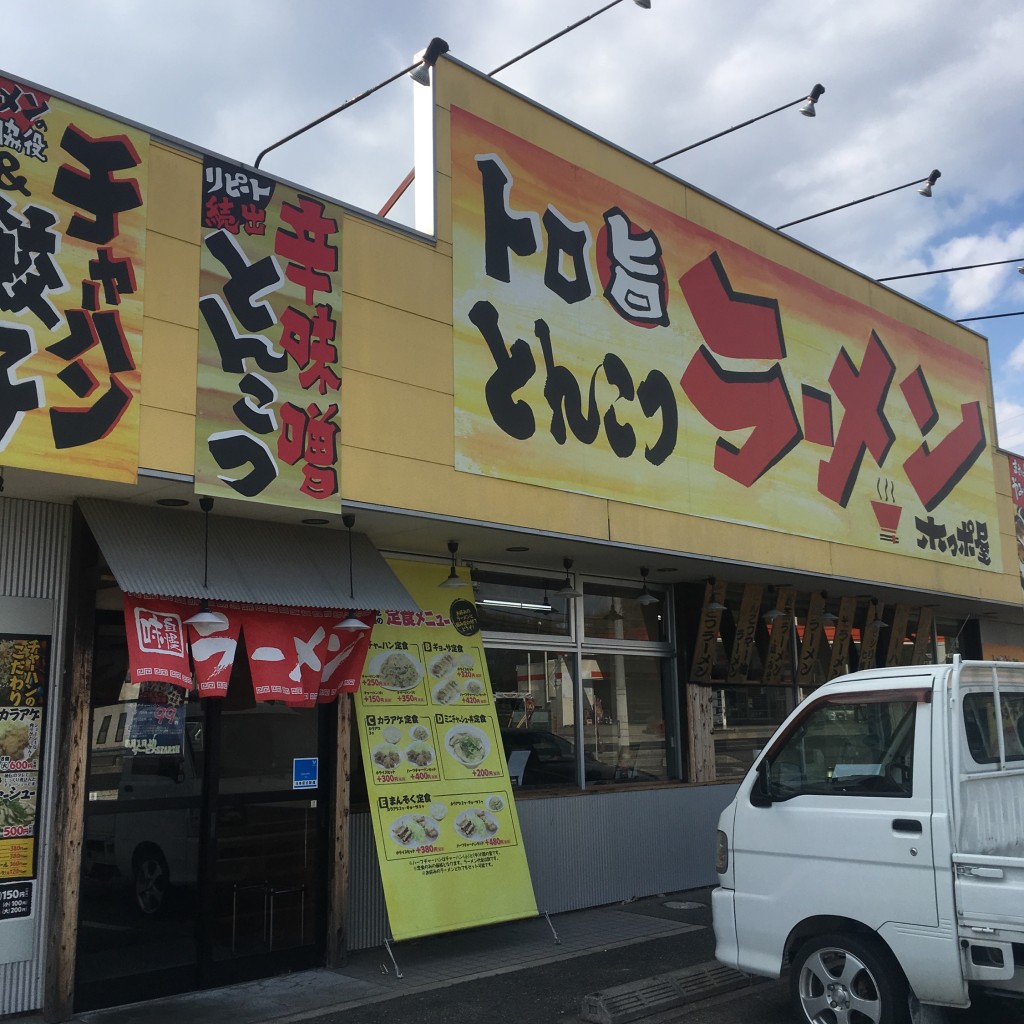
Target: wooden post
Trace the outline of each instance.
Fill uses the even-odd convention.
[[[688,782],[710,783],[716,781],[716,769],[713,733],[714,716],[711,698],[712,688],[707,685],[690,683],[685,686],[686,704],[686,719],[688,727]]]
[[[353,698],[351,694],[343,693],[338,696],[336,739],[335,781],[332,805],[333,815],[333,855],[330,860],[328,903],[327,965],[331,967],[343,966],[347,956],[346,930],[347,898],[349,874],[349,807],[351,756],[351,733]]]
[[[56,739],[49,760],[61,759],[61,781],[56,787],[50,842],[52,853],[48,878],[48,926],[44,953],[45,973],[43,999],[43,1019],[48,1022],[68,1021],[73,1015],[75,965],[89,729],[95,598],[91,569],[86,569],[85,547],[92,549],[79,514],[75,515],[72,529],[68,642],[64,676],[50,711],[57,714]]]

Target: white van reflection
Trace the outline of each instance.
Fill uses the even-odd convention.
[[[87,791],[89,802],[116,802],[116,809],[86,813],[83,869],[90,878],[128,881],[135,908],[146,917],[164,913],[175,888],[195,889],[198,877],[200,822],[205,747],[202,708],[194,702],[177,707],[175,717],[155,706],[128,701],[95,709]],[[222,712],[219,792],[224,795],[292,790],[293,758],[310,756],[310,721],[298,711],[281,705],[261,705],[243,710]]]

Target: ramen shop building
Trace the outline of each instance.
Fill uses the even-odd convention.
[[[551,913],[713,883],[714,822],[757,752],[802,694],[849,669],[969,656],[1024,658],[1009,456],[997,449],[985,339],[788,238],[445,56],[426,87],[410,84],[417,108],[416,225],[404,226],[0,73],[5,154],[27,191],[2,193],[0,376],[0,1014],[44,1010],[48,1017],[328,963],[396,932],[382,891],[380,851],[409,861],[453,824],[482,849],[517,830],[537,906]],[[375,840],[386,773],[427,773],[439,755],[462,757],[467,777],[493,757],[493,791],[470,822],[436,794]],[[367,694],[411,704],[418,687],[425,711],[366,711]],[[443,716],[482,715],[457,729]]]

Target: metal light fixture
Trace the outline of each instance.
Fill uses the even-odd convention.
[[[827,624],[833,624],[838,621],[839,617],[835,614],[830,612],[824,612],[820,618],[820,622]]]
[[[418,60],[417,64],[409,73],[409,77],[419,84],[425,86],[430,86],[430,70],[434,67],[439,56],[449,51],[449,47],[446,41],[438,37],[434,37],[425,49],[416,54],[414,59]]]
[[[200,602],[200,607],[198,612],[185,620],[186,624],[191,625],[199,632],[206,634],[215,632],[228,626],[228,619],[224,614],[210,609],[208,597],[204,596]],[[204,514],[204,567],[203,588],[205,592],[208,588],[209,532],[209,514],[213,507],[214,499],[208,496],[202,496],[199,500],[200,507]]]
[[[648,590],[647,577],[650,571],[649,567],[640,567],[640,573],[643,584],[641,592],[636,600],[642,606],[648,606],[659,603],[659,598]]]
[[[727,606],[720,602],[714,601],[707,605],[707,611],[718,612],[727,610]]]
[[[964,323],[992,319],[997,319],[1024,315],[1024,310],[997,314],[982,315],[958,319],[954,322],[960,323]]]
[[[369,625],[361,620],[353,614],[354,590],[353,552],[352,531],[356,516],[352,513],[344,513],[341,520],[347,531],[348,537],[348,558],[350,593],[350,606],[345,619],[335,625],[334,629],[357,631],[369,629]]]
[[[599,9],[552,35],[490,71],[487,77],[492,77],[517,62],[616,6],[624,0],[612,0]],[[385,218],[415,180],[415,167],[406,176],[381,208],[378,215]],[[416,55],[416,63],[407,72],[417,82],[424,85],[429,84],[429,72],[427,68],[427,59],[430,54],[430,46]],[[643,9],[651,9],[651,0],[633,0],[634,4]],[[431,65],[436,62],[436,57],[448,50],[447,43],[435,56]],[[430,44],[443,43],[443,40],[434,39]]]
[[[439,588],[450,589],[464,587],[465,583],[460,577],[457,572],[456,565],[456,556],[458,549],[458,542],[454,541],[449,541],[447,547],[451,557],[451,562],[450,571],[448,577],[439,584]]]
[[[970,265],[965,265],[882,277],[875,279],[879,283],[961,271],[1023,262],[1024,257],[1010,259],[988,262]],[[1024,265],[1017,267],[1017,272],[1024,275]]]
[[[917,191],[925,197],[932,197],[932,187],[941,175],[939,170],[935,169],[925,178],[919,179],[858,199],[779,225],[775,230],[780,230],[856,205],[872,200],[915,185],[925,185]]]
[[[772,622],[785,614],[781,609],[775,608],[764,613],[762,617],[765,621]]]
[[[816,116],[816,102],[825,91],[824,86],[819,83],[814,86],[811,92],[807,97],[804,105],[800,107],[800,113],[805,116],[812,117]]]
[[[434,62],[440,54],[447,51],[449,45],[436,37],[411,65],[402,69],[376,85],[353,97],[327,113],[291,133],[262,150],[256,158],[253,167],[259,168],[262,160],[268,153],[359,102],[394,81],[423,67],[427,54],[433,52]]]
[[[806,116],[815,117],[815,106],[817,101],[825,91],[824,86],[819,83],[814,85],[810,93],[797,99],[700,140],[652,161],[652,165],[658,165],[670,159],[750,125],[765,118],[802,103],[800,112]]]
[[[582,592],[575,588],[571,579],[570,573],[573,565],[573,559],[567,557],[563,559],[563,564],[566,574],[563,586],[557,591],[555,596],[562,597],[568,599],[573,599],[583,597]]]
[[[941,173],[937,168],[930,173],[924,186],[918,189],[918,193],[923,196],[928,198],[932,197],[932,188],[941,175]]]

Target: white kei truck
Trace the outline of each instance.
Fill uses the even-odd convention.
[[[715,845],[719,884],[712,895],[717,960],[744,973],[778,978],[788,960],[790,991],[799,1020],[817,1024],[879,1024],[942,1019],[942,1007],[966,1007],[980,991],[1019,999],[1024,1020],[1024,663],[962,661],[957,655],[951,664],[867,670],[840,677],[817,688],[789,716],[759,755],[721,816]]]

